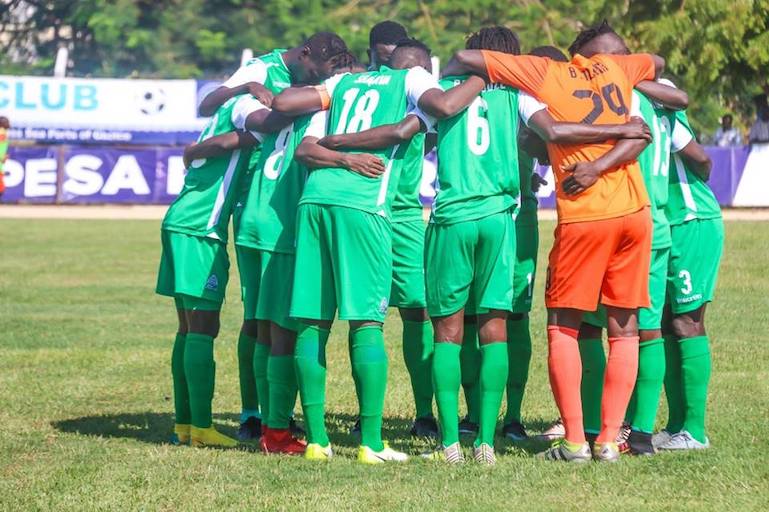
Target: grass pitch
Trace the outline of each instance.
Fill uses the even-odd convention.
[[[0,220],[0,510],[224,510],[357,510],[374,509],[439,510],[544,509],[573,510],[765,510],[769,501],[769,439],[764,431],[769,412],[769,299],[769,222],[726,222],[727,242],[717,297],[707,315],[714,356],[708,424],[713,449],[702,453],[662,454],[650,459],[625,458],[618,464],[580,467],[534,460],[531,454],[544,446],[535,442],[519,445],[498,441],[499,465],[489,469],[470,464],[454,468],[415,459],[406,464],[367,468],[354,462],[355,440],[346,434],[356,413],[344,324],[335,325],[328,349],[328,424],[337,456],[329,465],[261,454],[251,450],[201,450],[165,444],[173,423],[169,361],[176,319],[171,301],[153,294],[160,245],[157,221]],[[235,343],[242,313],[234,264],[217,347],[216,423],[227,433],[235,433],[239,405]],[[385,436],[396,447],[415,455],[430,446],[407,436],[413,406],[400,348],[400,321],[392,311],[385,326],[391,371],[385,413]],[[524,403],[524,420],[532,431],[540,429],[557,415],[547,383],[542,278],[538,279],[532,323],[534,350],[530,381]],[[552,223],[543,223],[541,261],[549,248]]]

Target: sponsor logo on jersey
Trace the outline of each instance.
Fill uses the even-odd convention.
[[[371,75],[365,74],[356,79],[354,83],[359,84],[359,83],[371,85],[387,85],[391,80],[391,75]]]
[[[387,310],[389,303],[389,301],[387,297],[383,297],[380,302],[379,307],[379,312],[384,314]]]
[[[205,287],[206,290],[217,291],[218,289],[218,280],[217,275],[213,274],[208,277]]]

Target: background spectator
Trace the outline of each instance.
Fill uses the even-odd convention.
[[[714,135],[714,141],[715,145],[722,147],[737,146],[742,145],[742,136],[738,129],[733,127],[733,116],[730,114],[725,114],[721,120],[721,126],[716,131]]]
[[[750,131],[749,136],[749,140],[750,144],[761,143],[769,143],[769,106],[766,93],[755,97],[754,99],[757,111],[757,118]]]
[[[0,201],[5,190],[4,177],[4,165],[7,158],[8,146],[8,131],[11,126],[7,117],[0,116]]]

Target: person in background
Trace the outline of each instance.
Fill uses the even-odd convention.
[[[8,118],[0,115],[0,202],[5,191],[4,174],[5,174],[4,167],[5,161],[7,160],[8,146],[9,145],[8,138],[8,131],[10,128],[10,123]]]
[[[721,126],[716,131],[714,135],[714,144],[720,147],[724,147],[739,146],[743,144],[742,136],[738,129],[733,127],[733,116],[730,114],[725,114],[721,120]]]
[[[769,143],[769,103],[767,103],[767,94],[763,94],[755,97],[754,99],[757,111],[757,118],[750,130],[749,135],[749,144],[762,144]]]

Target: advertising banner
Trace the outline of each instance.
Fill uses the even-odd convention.
[[[0,75],[0,111],[11,120],[12,128],[9,138],[50,142],[114,144],[178,144],[193,141],[207,120],[197,117],[197,100],[198,86],[196,80],[165,80],[65,78]]]
[[[84,145],[40,147],[11,147],[8,159],[4,168],[6,189],[3,202],[52,203],[103,203],[170,204],[182,189],[185,173],[182,157],[183,148],[161,147],[97,147]],[[713,169],[709,183],[722,206],[769,207],[769,145],[757,145],[752,148],[706,148],[713,162]],[[425,159],[420,195],[423,204],[428,207],[435,197],[436,163],[433,154]],[[539,167],[538,172],[548,182],[538,190],[540,207],[555,208],[555,184],[550,167]]]

